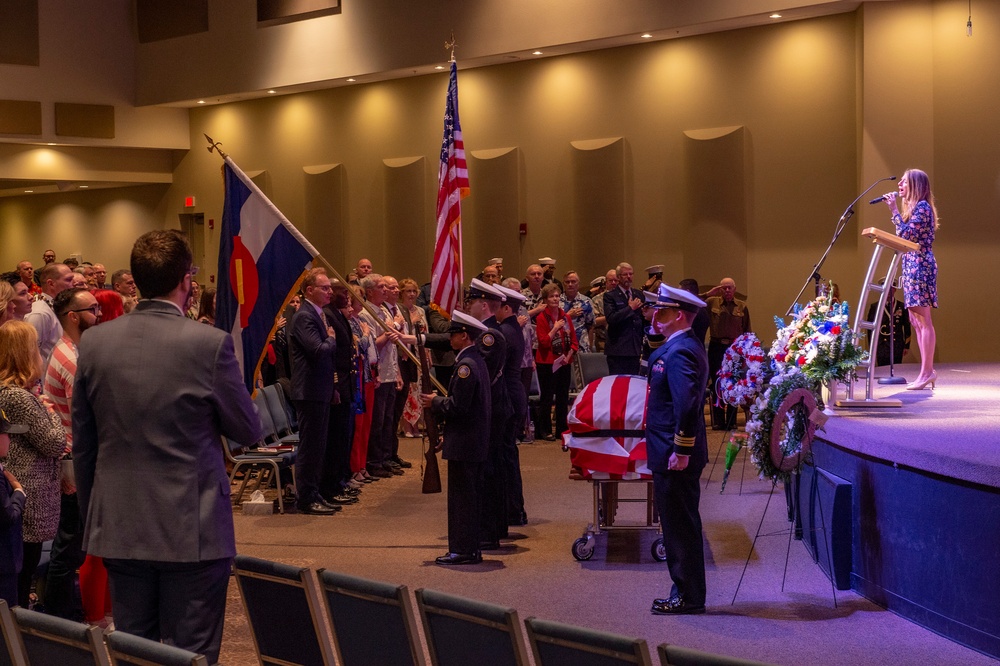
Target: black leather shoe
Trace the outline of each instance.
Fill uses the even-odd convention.
[[[704,614],[706,611],[705,605],[694,605],[684,599],[683,596],[679,595],[666,600],[660,599],[654,600],[651,609],[652,613],[658,615]]]
[[[403,469],[398,465],[394,465],[391,463],[387,463],[383,469],[388,472],[392,475],[403,475],[404,473]]]
[[[356,497],[360,495],[361,491],[358,489],[348,487],[344,487],[338,494],[350,497]]]
[[[412,468],[412,463],[408,461],[404,460],[398,456],[392,457],[392,462],[396,463],[400,467],[405,469]]]
[[[298,511],[303,514],[320,515],[332,515],[339,511],[340,507],[331,506],[321,501],[317,501],[308,505],[300,506],[298,507]]]
[[[478,550],[477,552],[470,554],[447,553],[446,555],[436,558],[435,562],[440,565],[454,565],[477,564],[482,562],[482,558],[481,554]]]
[[[390,478],[393,476],[392,472],[382,467],[372,468],[368,470],[370,476],[377,479],[384,478]]]
[[[331,506],[338,507],[344,505],[348,505],[355,504],[359,501],[356,497],[352,497],[341,494],[332,497],[324,498],[321,500]]]
[[[501,544],[497,541],[491,541],[493,542],[484,541],[479,544],[480,550],[500,550]]]

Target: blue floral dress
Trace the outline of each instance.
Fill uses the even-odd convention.
[[[894,218],[897,235],[904,239],[919,244],[919,250],[902,254],[902,281],[905,307],[926,306],[938,307],[936,283],[937,273],[937,265],[932,249],[935,233],[935,221],[931,206],[925,201],[920,201],[911,213],[909,220],[904,221],[899,215]]]

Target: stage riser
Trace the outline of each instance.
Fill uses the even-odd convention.
[[[1000,659],[1000,489],[969,483],[867,457],[818,438],[813,444],[815,466],[849,482],[852,489],[851,585],[857,592],[896,613],[964,645]],[[832,532],[834,554],[842,536]]]

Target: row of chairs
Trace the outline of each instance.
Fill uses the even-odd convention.
[[[298,438],[297,431],[293,424],[294,413],[290,409],[282,389],[274,383],[258,390],[253,398],[262,424],[263,437],[256,442],[249,444],[234,442],[222,435],[222,445],[224,454],[231,467],[230,484],[234,482],[239,473],[243,471],[243,480],[233,500],[238,505],[247,489],[250,478],[256,478],[256,484],[248,490],[256,490],[265,482],[275,484],[278,490],[278,505],[280,513],[284,513],[284,503],[281,480],[282,471],[287,470],[294,485],[294,468]]]
[[[4,600],[0,600],[0,666],[209,666],[206,657],[189,651],[118,631],[111,632],[105,635],[100,628],[18,607],[10,609]]]
[[[239,555],[235,559],[235,572],[260,664],[347,666],[391,665],[412,666],[467,666],[474,663],[495,666],[527,666],[529,647],[536,666],[610,666],[632,664],[651,666],[652,660],[645,640],[529,617],[522,623],[516,610],[424,588],[415,591],[416,613],[407,587],[320,569],[315,575],[310,569]],[[757,662],[713,655],[665,643],[657,648],[662,666],[764,666]],[[418,634],[418,621],[426,640],[426,652]]]

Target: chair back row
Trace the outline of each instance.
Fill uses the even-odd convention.
[[[118,631],[103,635],[101,629],[69,620],[17,607],[11,610],[4,600],[0,601],[0,666],[209,666],[206,657],[189,651]]]
[[[240,555],[235,559],[235,573],[261,664],[367,666],[387,664],[410,666],[464,666],[477,663],[495,666],[527,666],[529,645],[537,666],[583,666],[652,665],[647,642],[639,639],[530,617],[522,623],[514,609],[427,589],[416,589],[416,614],[407,587],[323,570],[317,571]],[[658,646],[663,666],[766,666],[758,663],[665,645]],[[421,625],[428,649],[425,654],[416,625]]]

